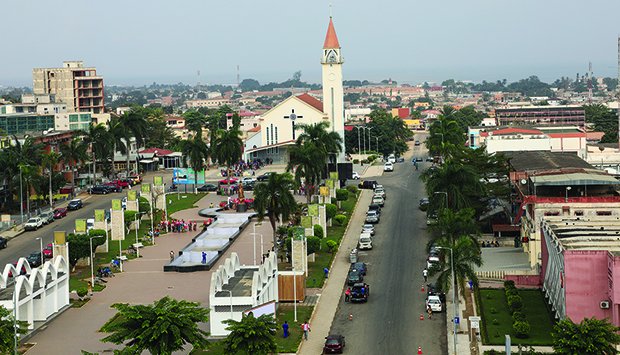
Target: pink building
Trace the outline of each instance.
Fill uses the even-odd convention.
[[[609,318],[615,326],[620,326],[620,239],[619,215],[588,217],[548,217],[542,222],[541,235],[544,241],[542,245],[542,264],[541,277],[543,281],[543,289],[556,316],[562,319],[567,317],[576,322],[580,322],[584,317]]]

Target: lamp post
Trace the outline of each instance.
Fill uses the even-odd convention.
[[[14,349],[13,353],[14,355],[18,355],[18,339],[17,316],[17,287],[15,287],[15,283],[14,282],[13,301],[13,317],[14,339]]]
[[[140,257],[139,252],[139,248],[137,245],[139,241],[138,240],[138,221],[137,217],[139,213],[140,212],[138,212],[134,214],[134,225],[136,241],[136,248],[135,246],[136,252],[136,257],[138,258]]]
[[[25,223],[24,222],[24,216],[23,199],[22,174],[22,166],[20,163],[19,167],[20,187],[20,208],[21,220],[21,224]]]
[[[38,237],[34,239],[40,241],[40,257],[41,263],[42,265],[44,260],[43,251],[43,242],[42,237]]]
[[[568,196],[569,192],[572,188],[571,186],[567,186],[565,189],[565,202],[568,202]]]
[[[376,137],[376,147],[378,153],[379,151],[378,137],[376,135],[375,139]]]
[[[456,321],[458,312],[458,301],[456,298],[456,283],[454,271],[453,249],[449,247],[439,247],[439,249],[446,249],[450,250],[451,270],[451,276],[453,285],[452,286],[452,293],[454,308],[454,316],[453,320],[454,328],[454,338],[453,342],[454,348],[454,355],[458,354],[457,353],[457,325]]]
[[[438,191],[433,193],[436,195],[439,194],[443,194],[445,197],[445,208],[449,208],[448,203],[448,196],[447,192],[443,191]]]
[[[376,127],[366,127],[366,128],[368,131],[368,143],[369,141],[368,147],[369,151],[371,149],[370,142],[371,144],[371,140],[370,131]]]
[[[154,225],[153,206],[153,196],[152,192],[153,188],[152,183],[149,187],[150,195],[150,216],[151,232],[152,244],[155,245],[155,236]]]
[[[93,257],[94,252],[93,251],[92,240],[96,238],[100,238],[104,236],[98,235],[100,236],[93,236],[89,238],[89,242],[90,250],[89,248],[90,253],[91,279],[91,288],[95,287],[94,286],[94,255]]]
[[[296,273],[294,265],[293,268],[293,276],[294,294],[294,322],[297,322],[297,299],[296,292],[297,294],[296,279]]]
[[[358,137],[358,154],[361,154],[360,136],[360,131],[361,127],[359,126],[353,126],[354,129],[357,129]]]
[[[232,321],[233,317],[233,306],[232,291],[230,290],[221,290],[221,292],[227,292],[229,293],[230,301],[230,318]]]

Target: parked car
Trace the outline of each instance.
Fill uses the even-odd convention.
[[[136,185],[142,183],[142,179],[143,180],[141,175],[133,175],[128,178],[134,181],[134,185]]]
[[[437,221],[437,212],[435,211],[430,212],[430,214],[427,210],[427,220],[426,224],[429,225],[435,224]]]
[[[381,206],[377,204],[370,204],[368,208],[368,211],[376,211],[380,218],[381,212]]]
[[[396,162],[396,158],[394,154],[390,154],[387,159],[387,162],[392,163],[392,164]]]
[[[429,156],[426,158],[426,162],[432,162],[430,163],[434,162],[434,158],[431,156]]]
[[[365,220],[366,223],[371,223],[375,224],[380,222],[379,221],[380,219],[378,214],[377,211],[373,210],[369,211],[368,210]]]
[[[341,335],[329,335],[324,339],[326,339],[323,351],[324,354],[334,353],[338,353],[342,354],[345,346],[345,337]]]
[[[81,199],[72,199],[74,200],[70,200],[67,207],[68,210],[77,210],[83,207],[83,203]]]
[[[350,301],[353,302],[367,302],[370,291],[369,289],[369,285],[364,283],[356,283],[358,284],[354,284],[351,288],[351,292]]]
[[[119,180],[115,180],[111,182],[115,184],[118,186],[119,186],[124,189],[124,188],[128,188],[130,186],[130,182],[128,180],[122,179],[117,179]]]
[[[54,244],[50,243],[43,249],[43,254],[44,258],[52,258],[53,256],[53,245]]]
[[[362,233],[368,233],[372,235],[373,237],[375,234],[375,229],[373,225],[371,224],[364,224],[362,227]]]
[[[256,181],[256,178],[252,177],[244,177],[241,182],[242,182],[242,184],[248,183],[252,183]]]
[[[113,182],[109,182],[102,185],[107,188],[109,193],[116,192],[120,192],[122,191],[122,187]]]
[[[404,157],[398,157],[396,161],[398,163],[403,163],[405,161]]]
[[[387,196],[385,189],[382,187],[380,188],[375,188],[374,190],[374,194],[376,195],[380,195],[385,201]]]
[[[97,185],[88,189],[88,193],[91,194],[106,194],[110,191],[108,187],[103,185]]]
[[[39,228],[43,226],[43,220],[39,217],[31,217],[24,225],[24,230],[28,231],[31,230],[36,230]]]
[[[48,211],[40,214],[39,216],[42,220],[45,225],[52,223],[55,220],[54,213],[53,211]]]
[[[66,217],[67,213],[67,208],[57,208],[53,211],[54,215],[53,213],[55,219],[59,219],[65,217]]]
[[[41,256],[41,252],[39,251],[35,251],[37,252],[33,252],[28,256],[26,258],[31,267],[37,267],[41,265],[42,263]]]
[[[377,185],[377,182],[374,180],[363,180],[365,181],[361,181],[358,185],[358,188],[363,189],[375,189]]]
[[[242,184],[244,191],[253,191],[255,186],[255,182],[247,182],[249,183],[244,183]]]
[[[421,144],[419,140],[416,140],[414,144],[416,146],[420,146]]]
[[[257,177],[257,181],[267,181],[271,175],[275,174],[275,172],[267,172]]]
[[[442,312],[443,308],[443,305],[438,295],[431,295],[429,296],[428,296],[426,301],[426,305],[427,309],[430,305],[431,310],[434,312]]]
[[[353,269],[351,270],[350,270],[347,276],[347,285],[351,286],[355,284],[356,283],[363,282],[363,275],[359,270]]]
[[[7,239],[4,237],[0,236],[0,249],[2,249],[7,248],[8,244],[8,239]]]
[[[359,173],[355,171],[353,171],[352,175],[352,179],[357,180],[359,180],[361,178]]]
[[[383,198],[379,195],[374,195],[372,200],[372,204],[377,204],[382,207],[384,206],[385,202]]]
[[[423,211],[425,211],[428,207],[430,204],[430,200],[427,198],[421,198],[419,202],[419,208]]]
[[[370,250],[373,248],[372,241],[372,236],[368,233],[361,233],[358,240],[358,249],[361,250]]]
[[[360,262],[355,262],[357,263],[352,263],[350,267],[350,270],[358,270],[361,274],[365,276],[367,273],[367,267],[366,263]]]
[[[223,179],[218,181],[219,185],[226,185],[237,184],[238,180],[238,179],[234,177],[229,177],[231,178]]]
[[[445,303],[446,301],[446,296],[444,292],[436,285],[431,283],[432,284],[427,284],[427,297],[431,295],[434,295],[439,297],[441,301],[441,302]]]
[[[202,192],[211,192],[216,191],[218,190],[218,186],[214,184],[206,184],[197,188],[197,191]]]
[[[394,171],[394,167],[392,162],[387,162],[384,164],[383,171],[386,172],[392,172]]]

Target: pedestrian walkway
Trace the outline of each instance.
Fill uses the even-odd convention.
[[[348,227],[342,240],[331,267],[329,277],[326,281],[321,292],[318,303],[314,310],[310,323],[312,330],[308,341],[302,341],[298,354],[321,354],[323,347],[325,338],[329,333],[333,319],[340,302],[341,296],[344,291],[345,280],[350,266],[349,257],[350,250],[356,247],[359,228],[364,222],[365,208],[371,203],[372,192],[368,190],[362,190]]]

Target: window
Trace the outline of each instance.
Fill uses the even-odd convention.
[[[543,214],[546,216],[559,216],[560,214],[560,212],[558,211],[548,211]]]
[[[278,127],[275,127],[275,143],[278,143]]]
[[[266,130],[266,145],[270,145],[269,133],[270,133],[269,131],[269,127],[267,127]]]
[[[76,114],[70,114],[69,117],[69,122],[78,122],[78,115]]]
[[[70,124],[69,127],[70,130],[78,130],[79,128],[79,124]]]
[[[608,216],[612,215],[612,212],[610,211],[596,211],[596,214],[599,216]]]
[[[577,210],[579,211],[574,211],[574,215],[577,216],[584,216],[584,211],[582,210]]]
[[[82,114],[78,115],[80,116],[80,121],[83,122],[90,122],[91,120],[91,115],[89,114]]]

